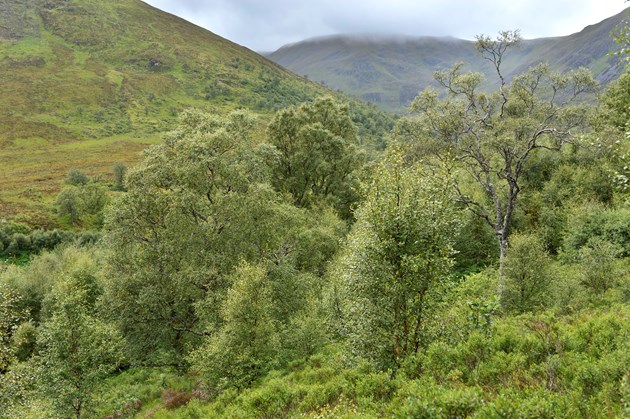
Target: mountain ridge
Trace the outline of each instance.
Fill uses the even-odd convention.
[[[381,108],[389,111],[402,112],[417,93],[425,87],[433,84],[433,71],[449,68],[456,62],[464,61],[468,64],[466,69],[484,73],[488,79],[492,79],[492,67],[477,55],[473,41],[451,37],[413,36],[390,34],[365,35],[337,35],[313,38],[284,46],[266,56],[290,70],[338,90],[375,103]],[[579,32],[564,36],[524,40],[518,50],[512,51],[506,57],[504,68],[509,78],[542,61],[547,62],[556,70],[564,71],[584,66],[592,70],[599,81],[605,84],[617,78],[622,68],[617,66],[618,58],[609,56],[609,51],[616,47],[609,33],[627,16],[629,8],[598,23],[587,26]]]

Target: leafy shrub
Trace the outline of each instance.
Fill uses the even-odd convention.
[[[470,416],[483,404],[482,390],[472,387],[466,387],[458,389],[450,389],[437,385],[434,381],[425,379],[412,381],[403,386],[389,408],[392,416],[401,417],[428,418],[442,417],[455,418],[465,418]]]
[[[601,296],[610,288],[616,284],[622,274],[617,258],[622,253],[622,249],[619,245],[609,242],[598,237],[592,237],[578,252],[581,269],[580,279],[582,284]]]
[[[392,378],[391,373],[385,372],[376,372],[363,375],[362,374],[356,384],[356,394],[357,398],[367,398],[376,401],[384,401],[389,400],[396,390],[399,385],[398,381]]]
[[[124,181],[127,170],[127,168],[125,164],[121,162],[117,162],[113,164],[114,182],[114,190],[119,191],[125,191],[125,185]]]
[[[578,260],[578,251],[583,247],[587,245],[590,239],[597,238],[611,243],[620,247],[621,251],[619,256],[626,257],[630,256],[630,208],[623,207],[611,209],[608,209],[600,205],[592,204],[588,204],[581,207],[575,208],[569,216],[571,222],[565,235],[563,247],[563,256],[566,261],[574,261]]]
[[[505,266],[505,283],[501,295],[501,303],[509,311],[523,312],[528,311],[545,304],[551,277],[549,270],[550,260],[544,249],[543,245],[535,235],[515,235],[511,239],[511,246]]]
[[[76,186],[85,185],[89,182],[89,178],[85,173],[80,170],[76,168],[72,168],[68,173],[67,178],[66,176],[65,182],[70,185]]]
[[[78,188],[74,187],[70,187],[68,188],[64,188],[57,196],[55,200],[55,205],[59,216],[62,217],[67,218],[71,224],[76,224],[80,222],[83,216],[85,209],[85,203],[80,194]]]

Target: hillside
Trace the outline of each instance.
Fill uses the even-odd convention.
[[[240,47],[135,0],[0,0],[2,45],[0,183],[0,418],[616,418],[630,418],[630,285],[630,67],[600,96],[597,82],[582,70],[562,78],[544,71],[515,79],[498,94],[486,94],[480,77],[453,77],[451,85],[420,97],[412,115],[398,119],[356,99],[316,95],[328,91]],[[512,74],[523,63],[502,60],[511,40],[480,45]],[[453,50],[469,51],[464,42],[452,42],[431,55],[443,59]],[[544,56],[543,44],[529,43],[523,47]],[[575,48],[564,51],[567,61],[580,57]],[[305,103],[273,111],[306,98]]]
[[[181,110],[193,106],[217,114],[224,114],[233,109],[244,108],[267,115],[282,107],[300,102],[329,91],[314,83],[309,82],[251,51],[177,17],[161,11],[138,0],[3,0],[0,4],[0,147],[0,219],[30,208],[36,212],[49,205],[52,192],[58,190],[60,181],[71,167],[78,167],[91,175],[111,172],[112,163],[120,160],[129,163],[137,160],[141,149],[160,140],[161,133],[171,128]]]
[[[479,57],[474,48],[474,42],[452,38],[421,37],[421,38],[346,35],[317,38],[285,46],[268,55],[270,59],[299,74],[368,101],[376,103],[380,108],[391,111],[402,112],[419,91],[433,83],[433,71],[450,67],[456,62],[463,61],[468,63],[467,69],[484,72],[490,80],[494,80],[490,66]],[[520,50],[511,52],[505,63],[505,70],[509,76],[519,73],[540,62],[547,62],[556,69],[564,71],[582,66],[590,68],[600,82],[606,83],[617,78],[622,70],[616,65],[617,59],[608,55],[616,46],[610,36],[611,31],[627,16],[627,10],[597,24],[586,27],[581,32],[564,37],[546,38],[524,41]]]

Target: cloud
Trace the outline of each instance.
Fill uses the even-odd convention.
[[[146,0],[149,4],[193,22],[219,35],[257,51],[267,51],[274,50],[285,44],[300,41],[311,37],[342,33],[386,33],[419,36],[425,35],[440,36],[452,36],[469,39],[480,33],[495,35],[499,30],[520,29],[525,38],[567,35],[578,31],[588,25],[596,23],[623,10],[624,0],[530,0],[526,1],[484,0],[317,0],[211,0]]]

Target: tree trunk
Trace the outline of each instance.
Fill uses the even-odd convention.
[[[505,262],[507,258],[508,245],[507,236],[504,232],[497,232],[497,235],[500,252],[499,280],[498,287],[498,293],[501,294],[503,290],[504,284],[504,278],[505,280],[504,274]]]
[[[80,397],[77,401],[77,405],[75,406],[75,410],[76,418],[79,419],[81,418],[82,402],[82,401]]]

